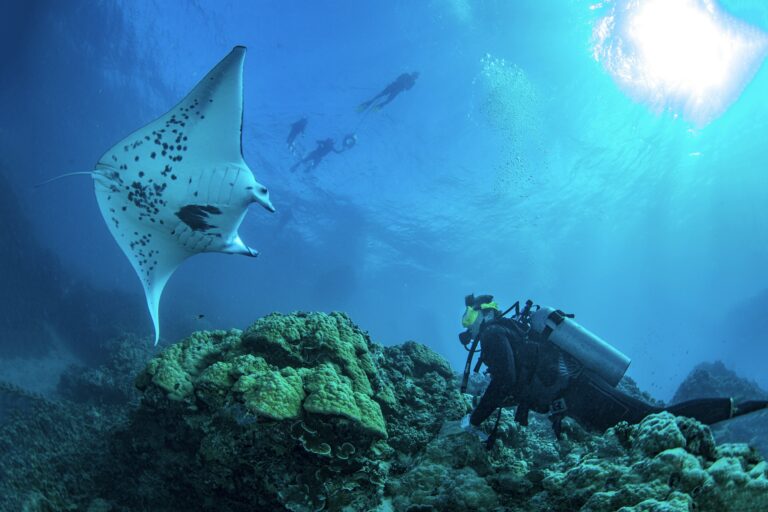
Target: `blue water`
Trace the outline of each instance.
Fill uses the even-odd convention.
[[[695,363],[717,359],[768,388],[768,286],[765,270],[768,259],[768,155],[768,68],[762,64],[729,110],[702,127],[670,112],[658,112],[626,94],[591,53],[593,24],[606,12],[585,1],[414,1],[102,2],[4,2],[0,23],[0,160],[37,242],[23,256],[34,261],[41,250],[53,251],[64,269],[95,288],[120,291],[140,311],[134,330],[150,338],[152,328],[139,281],[103,223],[88,177],[75,177],[35,189],[33,185],[63,172],[88,171],[109,146],[170,108],[235,45],[247,45],[243,152],[257,179],[270,188],[276,215],[253,206],[240,231],[243,241],[262,252],[258,259],[207,253],[187,261],[170,280],[160,307],[164,342],[172,342],[196,329],[243,327],[270,311],[343,310],[382,344],[414,339],[435,348],[460,370],[466,355],[457,339],[465,293],[494,293],[503,307],[526,297],[576,314],[579,321],[633,358],[629,374],[658,398],[668,399]],[[304,115],[310,120],[298,152],[313,149],[315,139],[357,133],[358,146],[341,155],[331,155],[310,173],[288,171],[298,158],[284,144],[289,125]],[[354,108],[405,71],[420,71],[417,84],[382,110],[362,117]],[[720,2],[727,13],[768,32],[768,5],[759,0]],[[81,339],[65,339],[65,346],[87,342]]]

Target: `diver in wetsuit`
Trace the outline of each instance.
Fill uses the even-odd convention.
[[[302,117],[302,118],[298,120],[291,124],[290,130],[288,135],[286,141],[287,146],[292,149],[294,146],[295,141],[299,136],[303,134],[306,128],[308,121],[306,117]]]
[[[369,100],[362,103],[357,108],[358,112],[363,112],[372,106],[377,111],[392,101],[402,92],[409,90],[414,86],[419,74],[417,71],[412,73],[404,73],[399,76],[379,93]],[[374,105],[379,99],[385,97],[384,100]]]
[[[530,300],[524,310],[511,318],[504,318],[490,295],[475,297],[471,295],[465,299],[466,310],[462,322],[467,330],[459,335],[464,346],[473,341],[473,349],[481,345],[481,362],[487,365],[491,382],[473,412],[462,420],[462,428],[481,437],[485,435],[477,427],[499,407],[516,406],[515,421],[527,426],[529,410],[549,415],[555,433],[559,438],[562,418],[571,416],[585,428],[602,431],[622,421],[638,423],[649,414],[665,411],[678,415],[691,417],[706,424],[711,424],[762,409],[768,408],[768,400],[734,403],[732,398],[713,398],[692,400],[665,407],[658,407],[628,395],[615,387],[628,367],[630,359],[570,319],[572,316],[550,308],[541,308],[532,313]],[[470,357],[465,370],[465,381],[471,361]]]
[[[335,150],[335,141],[331,138],[316,141],[317,145],[315,149],[291,167],[291,172],[296,171],[300,166],[304,165],[304,171],[307,172],[317,167],[320,163],[329,153],[334,152],[339,153],[343,151]]]
[[[342,149],[336,149],[334,139],[330,138],[317,141],[317,147],[311,152],[291,167],[291,173],[303,164],[305,173],[317,167],[324,158],[331,152],[340,154],[353,148],[357,142],[357,137],[353,132],[344,136],[342,140]]]

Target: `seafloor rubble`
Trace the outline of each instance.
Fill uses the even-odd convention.
[[[453,372],[446,361],[425,346],[412,342],[386,348],[374,343],[342,313],[269,315],[245,330],[199,332],[169,347],[145,364],[135,380],[142,401],[125,381],[147,355],[120,342],[110,363],[96,370],[70,371],[62,383],[62,399],[56,403],[9,388],[0,393],[15,411],[0,427],[0,510],[172,511],[179,510],[251,511],[388,510],[413,512],[474,510],[501,511],[768,511],[768,465],[755,450],[741,444],[716,445],[709,428],[689,419],[663,413],[649,417],[637,426],[621,424],[602,435],[593,435],[567,421],[561,442],[554,439],[547,421],[537,416],[526,429],[512,422],[512,412],[504,411],[496,444],[488,451],[476,438],[460,430],[454,422],[469,410],[468,400],[458,392]]]

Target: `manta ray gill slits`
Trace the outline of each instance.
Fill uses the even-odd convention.
[[[607,14],[596,22],[593,32],[594,45],[593,56],[603,65],[623,91],[657,111],[669,111],[675,116],[679,115],[696,126],[704,126],[726,111],[731,104],[736,101],[764,59],[768,48],[768,37],[765,33],[725,12],[711,0],[618,0],[610,6]]]

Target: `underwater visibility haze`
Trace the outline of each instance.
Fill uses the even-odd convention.
[[[768,397],[768,229],[768,4],[759,0],[377,1],[57,1],[3,2],[0,31],[0,485],[7,510],[304,510],[617,510],[764,510],[768,507],[768,413],[757,411]],[[592,424],[577,413],[589,391],[550,390],[593,373],[605,397],[619,389],[649,409]],[[464,377],[474,400],[459,389],[471,339],[490,373]],[[501,374],[541,386],[556,399],[528,400],[518,386],[499,384]],[[549,381],[521,358],[532,347],[557,373]],[[52,477],[78,473],[86,456],[93,461],[86,479]],[[490,339],[524,337],[498,352]],[[49,447],[31,441],[50,427],[49,440]],[[497,318],[519,300],[512,321]],[[520,311],[528,299],[547,308]]]

